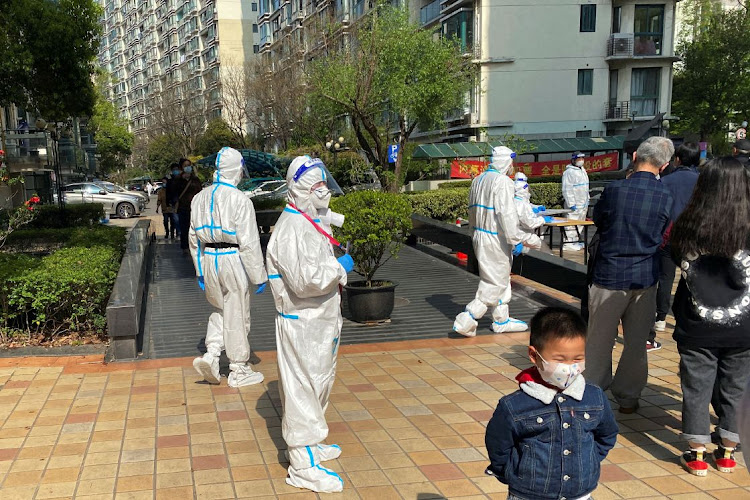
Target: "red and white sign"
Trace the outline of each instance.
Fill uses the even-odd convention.
[[[516,172],[523,172],[529,177],[533,177],[555,175],[562,175],[568,164],[570,164],[569,160],[556,160],[558,161],[536,162],[515,162],[514,167]],[[451,162],[451,178],[458,179],[470,179],[482,173],[487,167],[490,162],[483,160],[462,160],[458,159]],[[584,158],[584,165],[587,172],[611,171],[618,170],[618,153],[610,153],[608,154]]]

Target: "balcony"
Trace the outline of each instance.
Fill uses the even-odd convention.
[[[435,20],[440,16],[440,0],[434,0],[434,1],[420,9],[420,21],[422,26],[432,23]]]
[[[637,59],[646,58],[663,58],[678,62],[679,58],[667,53],[664,46],[664,38],[660,35],[639,35],[624,33],[617,33],[610,36],[607,42],[607,60]]]
[[[605,103],[605,120],[618,121],[626,121],[631,120],[630,109],[630,101],[619,101],[617,102],[611,102]]]

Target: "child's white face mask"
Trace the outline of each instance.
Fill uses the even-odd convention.
[[[537,352],[536,354],[542,362],[543,369],[538,369],[543,380],[548,383],[554,386],[564,390],[572,383],[575,378],[585,370],[585,360],[578,363],[568,364],[556,362],[548,362]]]

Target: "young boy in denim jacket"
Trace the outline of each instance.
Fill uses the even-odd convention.
[[[534,366],[521,372],[516,378],[519,383],[519,390],[501,399],[486,431],[486,445],[491,463],[486,472],[509,486],[509,500],[563,499],[574,500],[587,500],[597,485],[600,474],[600,463],[617,441],[618,427],[606,396],[599,387],[586,383],[581,373],[584,369],[586,325],[577,313],[563,308],[545,308],[531,319],[529,357]]]

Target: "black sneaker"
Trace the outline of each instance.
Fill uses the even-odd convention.
[[[691,449],[683,453],[680,458],[681,464],[692,474],[698,476],[706,476],[708,471],[708,463],[705,461],[707,450],[704,448],[700,450]]]
[[[658,350],[662,348],[662,343],[658,341],[654,340],[655,341],[648,341],[646,342],[646,346],[647,352],[650,352]]]

